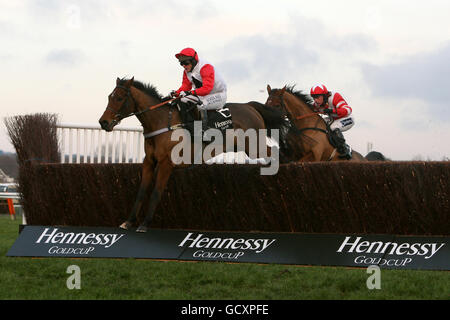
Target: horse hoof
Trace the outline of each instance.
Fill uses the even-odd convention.
[[[120,225],[119,228],[127,230],[129,230],[132,225],[127,221],[126,221]]]
[[[140,226],[136,229],[136,232],[144,233],[147,232],[148,228],[145,226],[142,225]]]

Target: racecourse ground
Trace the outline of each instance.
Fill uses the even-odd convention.
[[[255,300],[356,299],[449,299],[450,273],[445,271],[381,270],[381,289],[368,290],[366,283],[369,276],[366,269],[338,267],[318,267],[252,264],[237,264],[213,262],[187,262],[126,259],[70,259],[48,258],[24,258],[6,257],[7,252],[17,238],[20,219],[13,221],[7,216],[0,216],[0,300],[15,299],[124,299],[217,300]],[[81,271],[81,289],[69,290],[66,285],[69,275],[66,271],[70,265],[78,265]]]

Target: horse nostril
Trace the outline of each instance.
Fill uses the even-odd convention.
[[[99,121],[99,123],[102,129],[106,130],[108,126],[108,122],[106,120],[103,120]]]

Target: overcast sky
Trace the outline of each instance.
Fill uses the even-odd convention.
[[[228,84],[228,102],[267,101],[266,85],[276,89],[290,83],[307,92],[313,84],[324,83],[330,90],[340,92],[352,108],[356,123],[345,135],[349,144],[365,156],[368,142],[373,143],[373,148],[394,160],[410,160],[420,154],[424,159],[441,160],[450,155],[450,0],[305,1],[296,0],[260,1],[205,1],[201,0],[129,1],[70,1],[42,0],[18,1],[0,0],[0,40],[1,99],[0,150],[13,151],[3,123],[3,117],[41,112],[58,113],[61,123],[95,125],[107,105],[107,97],[114,87],[116,77],[131,77],[155,85],[163,96],[181,84],[182,69],[173,55],[185,47],[192,47],[219,70]],[[138,126],[137,119],[126,119],[122,126]]]

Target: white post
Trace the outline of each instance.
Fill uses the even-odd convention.
[[[135,163],[137,162],[137,154],[138,148],[137,133],[133,133],[133,149],[132,160],[133,158],[132,162]]]
[[[102,151],[102,131],[99,131],[98,133],[98,137],[97,142],[98,140],[97,157],[97,163],[101,163]]]
[[[22,224],[25,225],[27,224],[25,214],[25,213],[22,209]]]
[[[88,157],[87,151],[88,149],[87,148],[88,138],[87,140],[88,131],[90,130],[85,130],[87,129],[83,130],[84,140],[84,142],[83,163],[87,163],[87,155]]]
[[[127,132],[126,135],[126,142],[125,149],[126,147],[126,151],[125,155],[126,153],[125,163],[129,163],[129,158],[130,142],[130,132]]]
[[[76,129],[77,142],[76,145],[76,163],[79,164],[80,162],[80,129]]]
[[[105,131],[105,163],[109,163],[109,133],[106,133]]]
[[[114,163],[116,162],[115,160],[116,144],[116,131],[113,131],[112,136],[112,150],[111,155],[112,161],[110,162]]]
[[[69,129],[69,163],[70,163],[74,162],[72,160],[72,129]]]
[[[144,145],[143,141],[144,143],[143,135],[141,134],[139,134],[138,139],[138,162],[142,162],[143,158]]]
[[[65,128],[60,128],[61,138],[61,163],[65,163]]]
[[[119,138],[119,161],[117,162],[122,163],[123,161],[123,131],[120,131]]]

